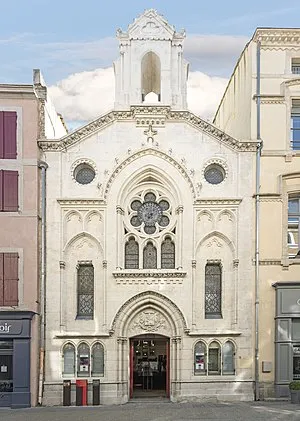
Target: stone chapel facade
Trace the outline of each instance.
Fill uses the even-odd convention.
[[[188,111],[186,96],[188,66],[183,57],[184,32],[178,32],[154,10],[147,10],[129,26],[127,32],[117,31],[120,47],[120,57],[114,64],[116,83],[115,106],[113,110],[58,140],[39,141],[47,167],[46,367],[43,404],[62,404],[63,380],[86,379],[90,385],[94,379],[100,379],[101,404],[122,403],[139,396],[164,396],[172,401],[212,399],[229,400],[253,400],[253,308],[254,268],[252,262],[254,236],[253,195],[254,165],[256,141],[241,142]]]

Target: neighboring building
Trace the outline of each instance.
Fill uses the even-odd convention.
[[[177,33],[155,10],[148,10],[130,25],[127,32],[117,31],[120,47],[120,57],[115,63],[116,90],[115,109],[60,139],[40,141],[44,161],[48,163],[47,176],[46,371],[43,404],[62,404],[64,379],[72,382],[71,402],[75,402],[75,381],[100,379],[101,403],[123,403],[137,396],[166,396],[173,401],[213,399],[226,400],[253,400],[253,312],[254,269],[251,251],[254,243],[253,188],[256,142],[237,140],[187,110],[186,93],[188,67],[183,57],[184,32]]]
[[[34,72],[34,85],[0,85],[0,289],[0,406],[24,407],[36,404],[37,400],[39,353],[39,323],[40,303],[39,284],[41,255],[40,246],[40,202],[39,164],[40,152],[36,141],[47,136],[61,136],[66,133],[59,118],[55,117],[51,103],[47,99],[47,91],[42,81],[39,71]]]
[[[259,371],[260,397],[277,396],[289,396],[288,383],[294,379],[300,379],[300,260],[299,237],[300,199],[300,29],[286,29],[258,28],[239,59],[215,117],[215,124],[231,135],[239,139],[252,142],[261,136],[262,142],[259,205],[259,315],[258,322],[259,340],[256,344],[259,350]]]

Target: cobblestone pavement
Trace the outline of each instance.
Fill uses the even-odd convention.
[[[277,421],[300,421],[300,405],[295,405],[288,402],[270,402],[232,403],[185,403],[177,404],[168,402],[164,403],[160,402],[140,402],[131,402],[125,405],[121,405],[93,407],[56,407],[21,409],[16,410],[6,409],[0,409],[0,420],[5,421],[117,421],[195,421],[199,420],[204,421],[212,420],[217,421],[264,421],[268,420]]]

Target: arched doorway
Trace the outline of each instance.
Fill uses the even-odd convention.
[[[162,335],[154,334],[144,334],[130,338],[130,398],[170,398],[170,343],[169,338]]]

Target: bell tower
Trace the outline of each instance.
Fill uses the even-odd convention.
[[[146,11],[129,26],[127,32],[117,29],[117,37],[119,41],[120,58],[114,62],[116,88],[115,95],[115,109],[129,109],[131,105],[141,105],[145,104],[168,105],[177,110],[183,110],[187,108],[186,94],[187,88],[188,64],[183,58],[183,45],[185,37],[185,31],[178,32],[155,10],[151,9]]]

